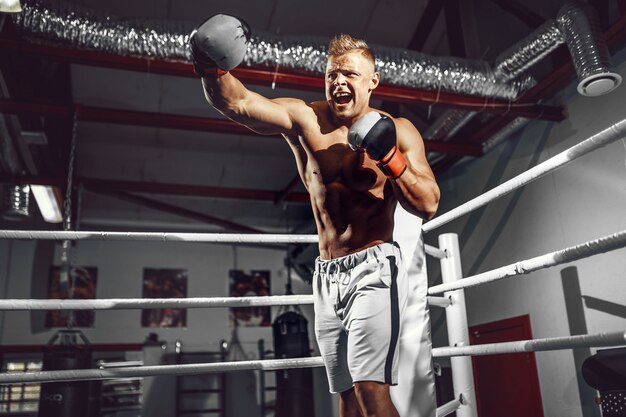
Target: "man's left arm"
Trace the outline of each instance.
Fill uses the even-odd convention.
[[[419,132],[409,120],[402,118],[395,118],[394,122],[396,126],[397,147],[406,161],[407,169],[397,178],[388,180],[392,183],[395,196],[404,209],[413,214],[426,220],[433,218],[439,203],[440,192],[433,173],[426,158],[423,140]]]

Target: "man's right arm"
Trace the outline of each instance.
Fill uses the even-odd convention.
[[[230,73],[225,73],[218,78],[212,77],[202,77],[202,83],[207,101],[215,108],[230,119],[246,126],[257,133],[266,135],[279,134],[290,134],[295,132],[295,123],[293,115],[299,113],[295,110],[306,105],[303,101],[297,99],[281,98],[271,100],[259,94],[249,90],[235,77]]]
[[[295,133],[294,118],[306,104],[302,100],[290,99],[269,99],[249,90],[229,72],[241,63],[246,52],[251,33],[250,29],[245,22],[233,16],[219,14],[211,17],[201,24],[190,36],[191,55],[196,73],[201,76],[205,95],[209,103],[219,111],[231,119],[261,134],[287,134]]]

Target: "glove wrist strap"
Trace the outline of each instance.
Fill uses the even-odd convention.
[[[379,168],[387,177],[394,180],[398,178],[403,174],[407,167],[405,158],[395,145],[381,160],[376,163]]]
[[[206,69],[202,68],[198,65],[194,63],[194,72],[199,76],[203,78],[213,79],[215,80],[220,78],[224,75],[228,73],[228,71],[223,70],[217,66]]]

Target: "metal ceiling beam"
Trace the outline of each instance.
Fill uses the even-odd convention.
[[[19,100],[9,100],[0,98],[0,112],[7,113],[22,114],[26,113],[61,118],[72,118],[75,111],[79,121],[122,124],[210,132],[245,135],[255,135],[262,136],[239,124],[227,119],[219,119],[151,112],[146,112],[127,110],[120,110],[82,105],[67,106],[44,103],[36,103]],[[474,145],[456,144],[434,141],[425,141],[426,151],[460,155],[477,156],[482,155],[482,149]],[[279,136],[267,136],[277,138]]]
[[[115,55],[103,52],[31,43],[7,39],[0,39],[0,50],[13,50],[46,58],[66,61],[71,63],[176,76],[195,77],[191,63],[179,61],[167,61],[158,59]],[[480,110],[499,114],[510,113],[516,116],[552,120],[564,120],[563,108],[518,101],[512,103],[507,101],[471,96],[388,85],[381,85],[373,92],[373,97],[377,99],[407,103],[439,104],[443,106],[474,110]],[[239,67],[232,72],[243,82],[251,84],[269,86],[275,83],[276,87],[322,92],[324,88],[323,76],[294,74],[270,70]]]
[[[421,51],[428,37],[431,32],[444,5],[444,0],[430,0],[426,6],[411,40],[407,48],[412,50]]]
[[[518,19],[531,28],[536,28],[542,25],[547,19],[534,12],[525,5],[515,0],[491,0],[491,2],[495,4],[505,11]]]
[[[75,187],[82,186],[90,191],[106,193],[121,192],[187,196],[195,196],[211,198],[219,198],[264,201],[273,203],[281,191],[261,190],[180,184],[149,182],[139,182],[76,177],[74,181]],[[34,176],[14,176],[0,175],[0,182],[9,183],[22,183],[48,185],[64,188],[68,179],[59,177],[58,178]],[[295,203],[310,203],[309,193],[292,192],[283,201]]]
[[[103,193],[103,194],[141,205],[152,209],[172,214],[197,221],[219,226],[226,230],[244,233],[250,233],[261,234],[266,232],[261,230],[224,219],[213,216],[159,201],[153,199],[124,192]]]
[[[459,0],[444,0],[444,10],[446,22],[446,31],[450,54],[451,56],[466,58],[465,42],[463,32],[463,27]]]

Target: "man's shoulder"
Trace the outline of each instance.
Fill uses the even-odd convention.
[[[287,111],[297,118],[310,118],[314,120],[314,118],[326,113],[327,103],[324,101],[307,102],[298,98],[276,98],[276,99],[271,100],[287,109]]]

